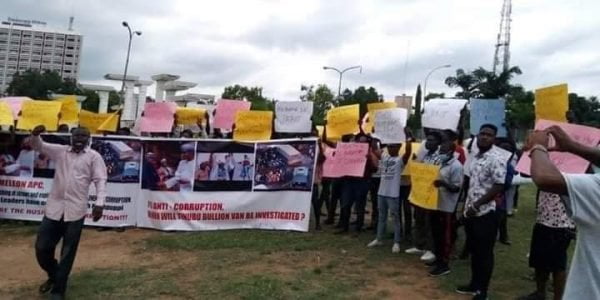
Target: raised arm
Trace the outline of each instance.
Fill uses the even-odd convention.
[[[36,151],[44,154],[53,159],[57,157],[59,153],[65,150],[66,146],[46,143],[41,139],[40,134],[44,132],[45,128],[42,124],[33,129],[30,139],[32,148]]]
[[[544,131],[549,134],[555,139],[556,145],[547,150],[552,151],[558,151],[569,152],[573,154],[577,155],[595,165],[600,166],[600,150],[597,148],[584,145],[570,138],[568,134],[561,128],[557,126],[553,126]]]
[[[407,127],[405,127],[406,142],[405,151],[405,152],[402,158],[404,165],[406,165],[410,159],[410,157],[412,153],[412,148],[413,136],[411,130]]]
[[[564,195],[568,193],[567,185],[561,173],[550,159],[547,148],[549,138],[548,133],[553,135],[557,144],[554,149],[558,149],[562,150],[574,148],[573,141],[569,138],[562,135],[563,131],[559,128],[558,129],[550,127],[547,131],[536,131],[531,134],[528,139],[526,148],[530,150],[531,166],[531,175],[532,179],[538,188],[543,191]]]

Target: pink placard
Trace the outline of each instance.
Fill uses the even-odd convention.
[[[217,104],[215,117],[213,125],[216,128],[231,130],[235,119],[235,115],[237,111],[246,111],[250,110],[251,103],[246,101],[236,100],[220,99]]]
[[[29,100],[34,100],[28,97],[6,97],[0,99],[1,100],[7,103],[11,109],[13,116],[14,119],[18,119],[18,115],[21,110],[22,105],[24,101]]]
[[[327,147],[324,151],[325,160],[323,164],[323,177],[328,178],[335,178],[339,177],[339,176],[333,173],[334,169],[335,150],[336,149]]]
[[[600,141],[600,129],[579,125],[565,123],[545,120],[539,120],[536,124],[535,130],[543,130],[551,126],[556,125],[560,126],[571,138],[584,145],[592,147],[596,147]],[[565,173],[578,174],[585,173],[589,166],[589,162],[586,160],[570,153],[560,152],[551,152],[550,157],[551,161],[555,164],[560,171]],[[519,172],[530,175],[531,161],[529,157],[529,152],[524,152],[515,169]]]
[[[362,177],[364,174],[367,158],[369,144],[365,143],[338,143],[335,153],[331,175],[338,177],[347,176]]]
[[[146,103],[144,107],[144,115],[141,120],[140,126],[141,132],[149,132],[160,133],[171,132],[174,121],[174,116],[176,109],[176,104],[172,102],[156,102],[154,103]]]

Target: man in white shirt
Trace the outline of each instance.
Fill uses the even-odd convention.
[[[563,299],[600,299],[600,225],[600,174],[562,174],[549,158],[548,151],[555,151],[568,152],[584,158],[596,166],[600,165],[600,150],[580,144],[572,139],[559,126],[553,126],[543,131],[536,131],[530,135],[527,145],[530,150],[531,164],[531,175],[534,182],[540,190],[561,195],[568,214],[577,225],[578,235],[570,271],[568,277]],[[556,145],[548,150],[549,136],[552,136]]]
[[[181,155],[182,159],[179,163],[177,169],[176,169],[174,178],[178,181],[180,187],[180,191],[192,192],[192,185],[194,170],[194,154],[195,148],[193,143],[186,143],[181,146],[182,153]]]

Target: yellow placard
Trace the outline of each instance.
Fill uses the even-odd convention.
[[[59,124],[76,124],[78,121],[78,111],[79,109],[77,103],[77,98],[73,94],[68,96],[62,97],[54,101],[60,101],[62,104],[60,113],[61,115],[59,122]]]
[[[566,84],[557,85],[535,90],[535,106],[536,120],[544,119],[553,121],[566,122],[566,114],[569,109],[568,90],[568,85]]]
[[[321,125],[317,125],[316,128],[317,129],[319,138],[323,138],[324,128],[325,127]]]
[[[10,125],[10,126],[14,125],[14,121],[12,111],[10,107],[6,102],[0,101],[0,125]]]
[[[332,109],[327,112],[327,138],[333,140],[337,139],[339,140],[343,135],[356,133],[359,129],[358,127],[359,115],[359,104],[350,105],[337,107]]]
[[[105,113],[99,114],[91,112],[85,110],[81,110],[79,114],[79,125],[88,129],[92,133],[96,133],[100,131],[115,131],[118,124],[118,114],[114,113]]]
[[[238,111],[235,116],[235,127],[233,136],[234,140],[241,141],[268,140],[271,138],[272,128],[273,112],[269,111]]]
[[[47,131],[56,131],[58,126],[58,116],[61,110],[62,102],[54,101],[40,101],[33,100],[29,101],[24,101],[21,110],[21,115],[18,120],[17,129],[26,130],[31,130],[39,125],[44,125]]]
[[[403,171],[402,176],[410,176],[410,169],[412,160],[412,156],[419,151],[421,144],[420,142],[414,142],[413,141],[411,150],[411,155],[409,160]],[[406,147],[406,143],[403,143],[401,148],[399,154],[402,157],[404,155]]]
[[[396,108],[397,106],[398,105],[394,102],[378,102],[374,103],[371,103],[367,104],[368,112],[368,116],[367,120],[364,124],[363,129],[366,133],[371,133],[373,130],[373,125],[375,121],[375,112],[379,110],[387,109],[392,108]]]
[[[412,161],[411,164],[411,191],[410,202],[413,204],[426,209],[434,210],[438,210],[438,189],[433,186],[433,182],[438,179],[440,167],[435,165],[416,162]]]
[[[203,121],[206,110],[199,108],[182,107],[178,107],[176,111],[176,121],[177,125],[195,125]]]

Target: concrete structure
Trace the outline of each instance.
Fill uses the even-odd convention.
[[[80,84],[81,87],[88,90],[92,90],[96,92],[98,94],[99,98],[99,105],[98,112],[101,113],[107,113],[108,109],[109,98],[110,92],[115,91],[115,88],[112,86],[101,85],[89,84]]]
[[[158,74],[153,76],[152,75],[152,80],[156,81],[156,86],[155,95],[156,101],[162,101],[165,99],[164,94],[164,86],[166,82],[174,81],[180,78],[181,77],[177,75],[167,74]]]
[[[42,70],[49,70],[58,72],[63,79],[70,78],[77,80],[79,79],[80,60],[83,38],[82,34],[69,30],[59,30],[46,27],[46,23],[38,21],[9,18],[0,23],[0,94],[3,94],[12,80],[14,73],[23,72],[29,69]]]
[[[153,82],[151,81],[143,80],[139,80],[134,83],[134,86],[138,88],[138,94],[136,94],[136,102],[135,100],[136,106],[136,119],[140,117],[141,117],[141,112],[142,114],[146,102],[147,92],[147,87],[153,84]]]
[[[122,104],[122,108],[121,121],[135,121],[136,115],[137,105],[136,105],[133,92],[134,87],[135,83],[139,81],[139,76],[126,75],[125,81],[124,100]],[[122,74],[107,74],[103,77],[108,80],[114,80],[122,82],[124,78]]]
[[[211,104],[215,103],[215,95],[201,94],[192,93],[188,93],[183,95],[177,96],[170,96],[165,100],[170,101],[176,102],[178,106],[187,107],[194,107],[195,104],[200,104],[204,105]]]

